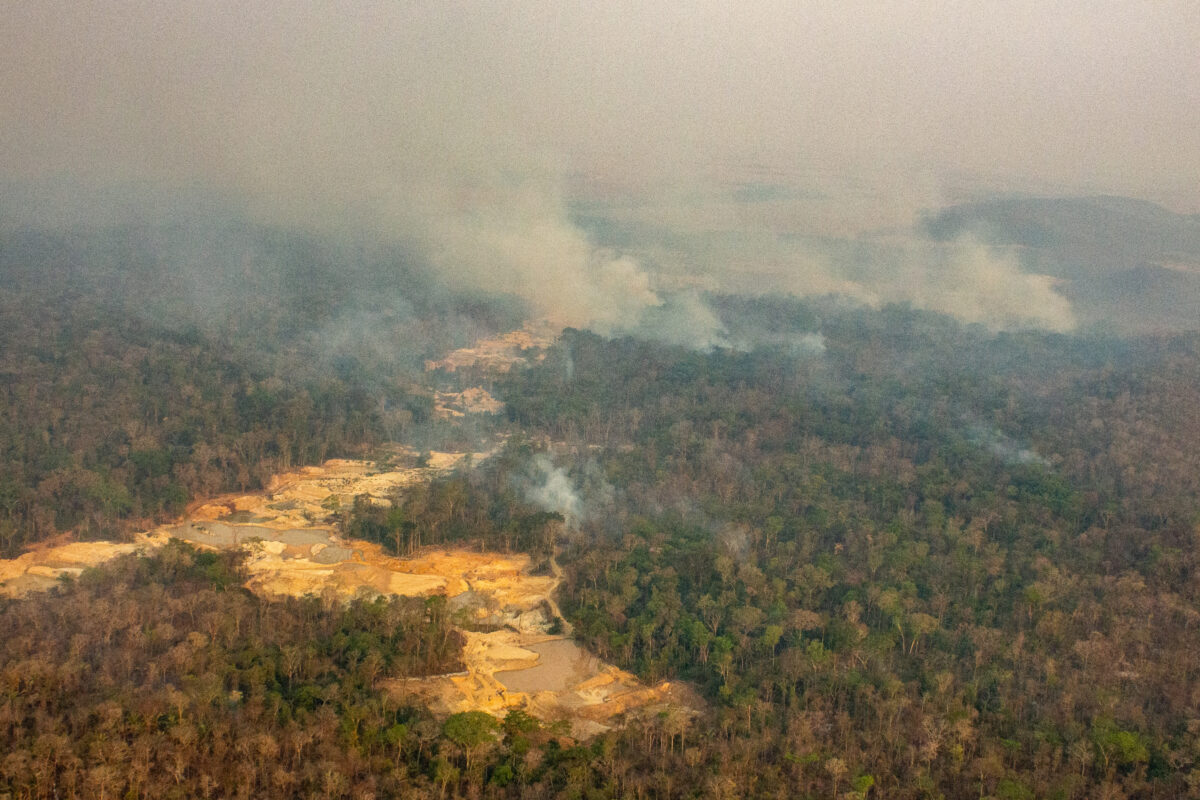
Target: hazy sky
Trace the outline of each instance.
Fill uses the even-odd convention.
[[[583,172],[600,178],[689,177],[749,164],[878,175],[884,188],[913,171],[940,180],[964,173],[1004,186],[1021,185],[1126,193],[1166,202],[1178,211],[1200,212],[1200,3],[1182,2],[1019,2],[743,0],[739,2],[447,2],[112,2],[4,1],[0,29],[0,166],[6,176],[78,175],[210,183],[251,192],[370,194],[392,175],[403,180],[415,169],[444,170],[438,158],[452,160],[455,171],[514,165]]]
[[[0,180],[111,183],[210,190],[240,198],[263,217],[302,224],[345,222],[399,234],[424,248],[430,262],[477,285],[542,296],[541,308],[619,330],[630,309],[658,308],[664,299],[637,263],[598,249],[569,219],[574,192],[671,191],[753,179],[797,181],[823,199],[803,212],[828,215],[827,227],[870,230],[975,190],[1124,194],[1160,202],[1179,212],[1200,213],[1200,2],[1003,1],[999,2],[805,0],[540,2],[526,0],[343,2],[0,0]],[[1040,318],[1071,327],[1049,282],[1030,283],[1011,265],[989,260],[990,282],[1008,286],[1011,306],[1021,308],[1026,290],[1044,296]],[[793,260],[783,266],[814,291],[838,287],[842,278]],[[890,271],[900,297],[937,308],[960,300],[930,301]],[[858,293],[887,299],[896,293],[857,287]],[[973,249],[954,263],[974,263]]]

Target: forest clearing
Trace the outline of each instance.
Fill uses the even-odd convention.
[[[416,694],[436,712],[485,711],[499,716],[517,707],[547,721],[566,720],[574,736],[584,738],[610,728],[617,716],[644,708],[657,712],[682,702],[681,690],[666,682],[649,688],[630,673],[601,661],[555,631],[566,626],[551,599],[562,575],[535,575],[529,555],[428,548],[404,559],[391,556],[377,543],[341,537],[329,521],[330,511],[365,496],[377,503],[388,503],[394,492],[441,474],[462,463],[467,453],[428,453],[423,467],[393,468],[366,461],[339,459],[276,476],[265,493],[229,495],[194,503],[185,520],[136,535],[133,542],[72,542],[41,547],[14,559],[0,561],[0,591],[13,597],[48,589],[121,555],[154,552],[175,538],[204,549],[245,548],[246,588],[264,597],[317,597],[339,601],[380,596],[445,597],[466,640],[462,655],[465,670],[451,675],[383,681],[391,691],[403,696]],[[490,454],[480,452],[471,456],[481,462]]]

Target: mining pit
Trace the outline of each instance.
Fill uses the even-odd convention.
[[[434,392],[435,405],[434,412],[436,416],[446,419],[460,418],[472,414],[497,414],[504,411],[505,405],[481,387],[471,387],[458,392]]]
[[[441,370],[449,372],[472,368],[491,373],[501,373],[509,371],[514,365],[527,363],[529,352],[535,352],[534,359],[544,358],[542,351],[552,345],[561,329],[545,321],[528,323],[521,329],[477,341],[471,347],[455,350],[442,359],[425,361],[426,371]]]
[[[666,683],[649,688],[632,675],[590,655],[571,639],[549,633],[555,629],[570,630],[551,597],[561,577],[532,574],[529,556],[433,548],[407,558],[390,557],[378,544],[342,538],[328,521],[330,510],[367,494],[374,502],[388,502],[395,489],[422,482],[461,463],[467,454],[431,453],[422,468],[397,469],[365,461],[335,460],[276,476],[263,494],[227,495],[192,505],[185,519],[136,536],[132,543],[80,542],[44,546],[12,560],[0,560],[0,594],[18,596],[55,586],[62,576],[76,576],[86,568],[132,552],[150,552],[176,537],[203,548],[246,548],[247,587],[262,595],[322,596],[347,600],[359,596],[397,595],[414,596],[445,595],[464,631],[463,673],[429,678],[381,681],[385,690],[422,701],[440,714],[479,709],[501,716],[509,708],[521,708],[546,721],[567,720],[576,738],[585,738],[615,725],[622,714],[655,713],[670,708],[689,713],[696,701],[683,688]],[[471,454],[476,463],[491,454]]]

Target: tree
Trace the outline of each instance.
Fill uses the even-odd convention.
[[[443,726],[443,734],[461,748],[465,756],[467,773],[471,772],[475,756],[482,747],[494,741],[500,724],[495,718],[485,712],[479,711],[468,711],[454,714],[447,719]]]

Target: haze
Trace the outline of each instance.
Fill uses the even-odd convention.
[[[646,311],[671,306],[671,286],[721,286],[724,269],[685,251],[617,253],[576,221],[581,204],[638,206],[655,223],[683,233],[720,227],[752,232],[748,256],[761,279],[797,291],[840,291],[869,300],[898,298],[988,322],[997,296],[1004,314],[1057,330],[1077,322],[1044,275],[1029,275],[970,240],[944,259],[962,279],[948,289],[913,272],[914,253],[889,263],[886,282],[849,277],[809,250],[779,249],[777,222],[722,203],[731,186],[786,185],[796,192],[785,209],[791,232],[849,237],[911,224],[919,211],[991,192],[1127,195],[1155,201],[1186,215],[1200,210],[1200,82],[1200,8],[1193,3],[799,3],[762,0],[739,4],[371,2],[365,3],[63,2],[4,3],[0,50],[0,176],[12,187],[40,186],[37,202],[4,204],[8,217],[73,215],[84,186],[111,200],[114,186],[145,192],[199,191],[243,205],[267,222],[370,230],[408,241],[450,279],[529,297],[540,313],[614,332],[642,325]],[[684,312],[705,344],[722,343],[721,332],[702,310]]]

